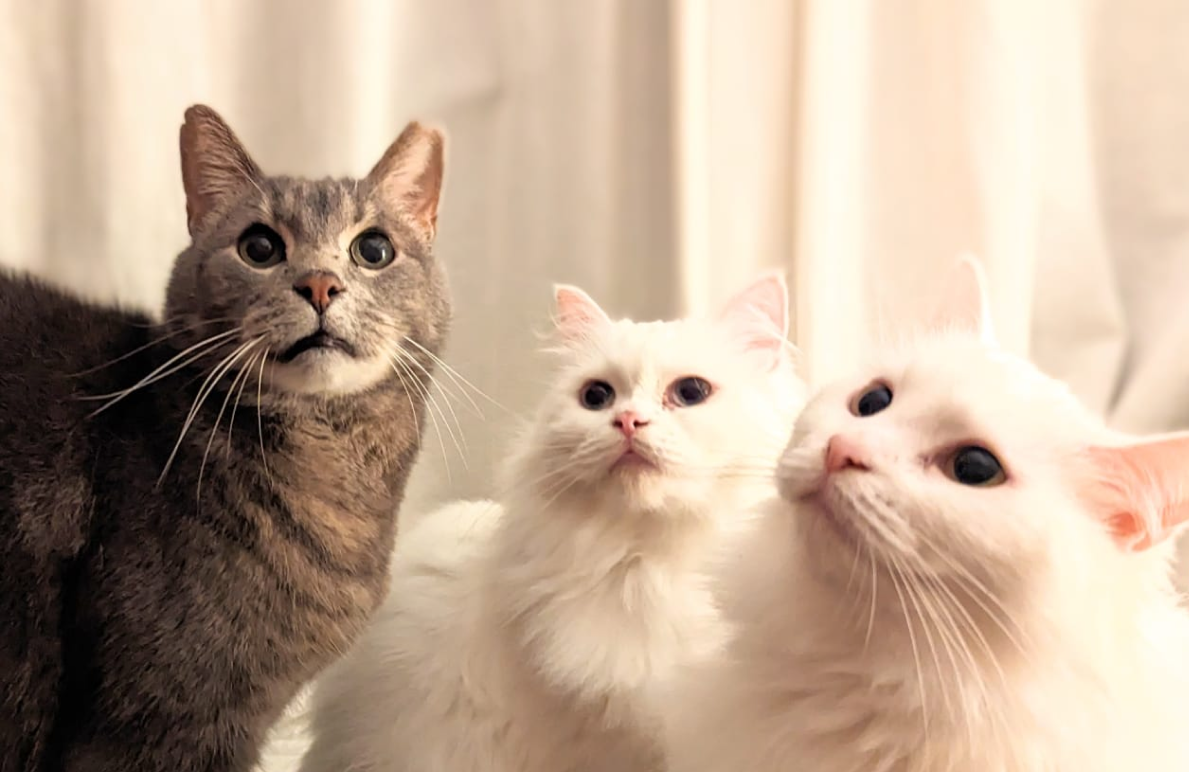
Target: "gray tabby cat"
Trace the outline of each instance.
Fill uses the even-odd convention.
[[[444,273],[430,251],[443,172],[443,136],[411,123],[364,180],[306,180],[265,176],[214,111],[199,105],[188,110],[180,135],[191,244],[176,260],[162,322],[82,302],[27,278],[0,277],[0,771],[247,770],[254,764],[264,734],[299,687],[348,646],[384,596],[397,510],[418,449],[426,389],[451,316]]]

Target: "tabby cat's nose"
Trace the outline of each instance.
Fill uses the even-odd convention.
[[[324,314],[334,298],[345,290],[341,281],[335,274],[324,271],[317,271],[306,274],[297,280],[294,286],[295,292],[305,299],[311,304],[319,315]]]

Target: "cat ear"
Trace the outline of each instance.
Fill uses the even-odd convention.
[[[579,288],[569,285],[555,285],[554,289],[556,310],[555,315],[556,329],[563,340],[571,341],[586,338],[597,328],[611,324],[610,318],[592,298]]]
[[[986,344],[995,345],[995,336],[990,314],[985,272],[980,260],[968,253],[960,256],[950,270],[944,285],[944,291],[935,308],[931,322],[932,329],[950,330],[957,329],[975,334]]]
[[[762,276],[727,302],[719,316],[720,320],[730,326],[733,332],[740,335],[745,349],[770,355],[772,367],[776,364],[786,348],[789,323],[789,307],[787,283],[782,273],[772,272]]]
[[[1181,432],[1116,446],[1094,446],[1087,451],[1090,465],[1080,489],[1093,510],[1109,530],[1116,543],[1123,549],[1134,551],[1144,550],[1160,542],[1189,520],[1189,432]]]
[[[187,218],[190,232],[194,234],[199,223],[224,201],[233,199],[250,186],[258,186],[262,176],[260,171],[230,128],[214,110],[204,105],[194,105],[186,110],[179,138],[183,183],[186,195]]]
[[[367,176],[367,180],[374,188],[388,207],[405,212],[413,216],[426,238],[432,240],[436,233],[436,223],[444,177],[445,136],[441,130],[424,126],[416,122],[410,122]]]

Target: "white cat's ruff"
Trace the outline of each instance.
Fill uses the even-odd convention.
[[[736,313],[746,334],[727,324],[610,322],[584,294],[566,288],[558,292],[563,318],[598,327],[567,331],[558,381],[542,403],[541,414],[512,460],[506,510],[490,502],[456,504],[422,519],[398,541],[391,596],[357,647],[321,679],[316,698],[316,738],[303,767],[307,772],[651,772],[662,769],[654,689],[678,664],[708,656],[721,641],[721,627],[700,569],[745,530],[745,512],[771,489],[770,470],[802,395],[781,346],[784,318],[754,318],[750,303]],[[655,454],[665,474],[607,471],[622,443],[608,413],[581,408],[575,397],[590,378],[613,381],[620,405],[645,417],[652,440],[641,450]],[[692,374],[715,382],[714,402],[686,409],[671,404],[671,383]],[[764,313],[785,314],[784,285],[770,278],[763,304]],[[554,486],[558,474],[571,475],[574,492]]]
[[[1180,772],[1189,769],[1189,734],[1184,731],[1189,692],[1189,618],[1170,589],[1169,542],[1140,553],[1120,548],[1084,497],[1102,478],[1084,467],[1086,449],[1118,442],[1062,386],[960,329],[933,335],[886,353],[868,372],[820,391],[802,412],[777,478],[785,499],[769,502],[735,566],[723,578],[726,615],[738,626],[724,656],[690,669],[668,696],[668,740],[672,772]],[[937,450],[972,444],[994,448],[1010,471],[1003,487],[971,488],[946,477]],[[825,478],[824,450],[838,434],[865,445],[864,464],[846,478]],[[858,396],[881,382],[896,392],[886,414],[862,418],[854,408]],[[913,594],[891,581],[888,564],[898,556],[936,582]],[[1158,505],[1140,500],[1136,505],[1149,526],[1160,520]]]

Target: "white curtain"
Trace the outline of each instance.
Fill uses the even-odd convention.
[[[483,495],[516,419],[533,405],[545,374],[533,348],[548,316],[552,281],[578,282],[616,313],[653,318],[708,308],[762,267],[785,266],[795,284],[795,335],[810,377],[835,375],[861,352],[872,329],[909,311],[957,251],[974,250],[988,263],[997,325],[1007,345],[1060,378],[1120,428],[1147,432],[1189,426],[1189,170],[1189,6],[1178,0],[630,0],[172,0],[0,0],[0,260],[96,297],[157,309],[172,258],[187,240],[175,135],[185,106],[203,100],[222,112],[268,171],[313,175],[364,173],[409,118],[431,119],[447,127],[452,141],[438,249],[451,272],[458,313],[447,360],[506,410],[478,398],[485,420],[454,400],[467,448],[461,455],[447,432],[429,434],[403,515],[410,518],[447,497]]]

